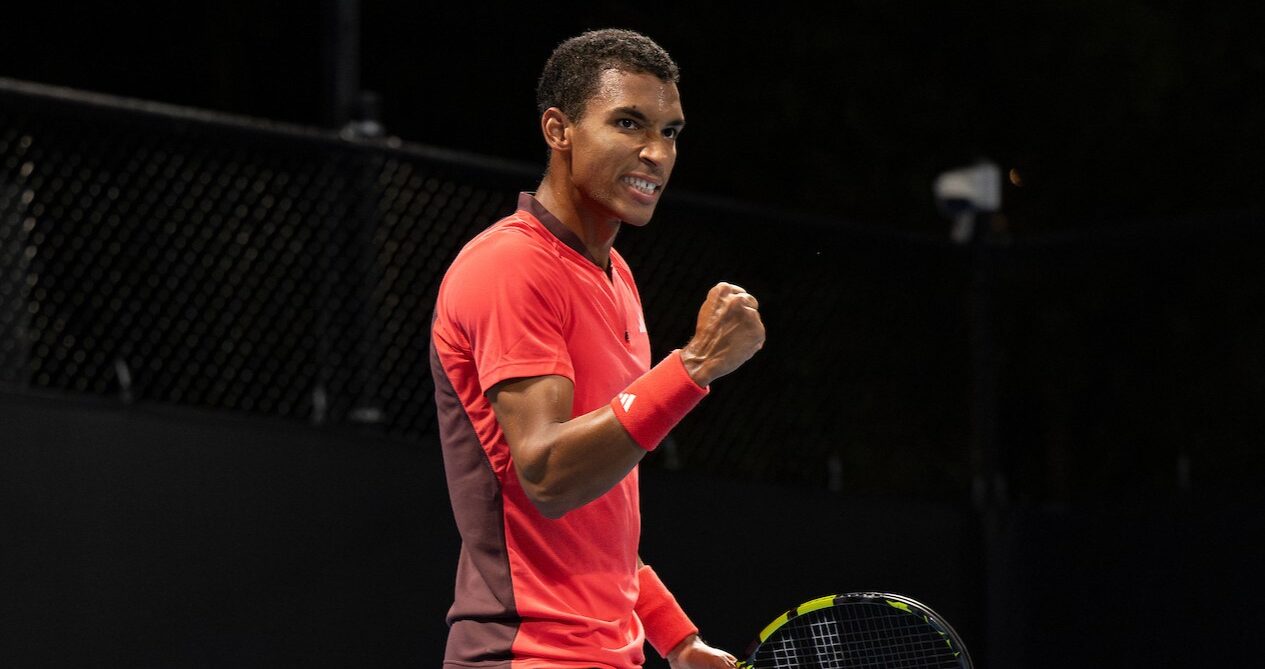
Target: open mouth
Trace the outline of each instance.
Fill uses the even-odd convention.
[[[624,177],[622,181],[639,192],[648,195],[653,195],[658,192],[661,186],[652,182],[642,179],[634,177]]]

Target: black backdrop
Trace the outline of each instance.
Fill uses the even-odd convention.
[[[438,445],[431,438],[417,442],[190,410],[120,407],[115,404],[5,395],[0,410],[9,441],[0,458],[4,496],[5,629],[0,635],[10,666],[439,666],[459,540],[449,515]],[[648,469],[645,478],[643,555],[656,565],[712,641],[740,651],[769,619],[800,600],[842,589],[884,588],[921,594],[975,638],[979,632],[964,576],[973,572],[972,519],[963,509],[905,499],[843,500],[828,494]],[[843,526],[866,541],[845,541],[836,528]]]
[[[4,644],[20,664],[143,666],[430,663],[436,657],[455,546],[439,476],[424,355],[426,317],[438,274],[458,245],[535,182],[532,168],[386,142],[342,141],[323,132],[9,84],[0,93],[0,371],[3,438]],[[736,650],[780,609],[831,590],[892,589],[923,599],[952,618],[990,666],[1243,661],[1242,633],[1261,622],[1248,601],[1261,592],[1259,408],[1264,390],[1259,219],[1228,215],[1092,234],[1019,241],[996,235],[971,250],[934,238],[886,233],[680,193],[665,203],[653,226],[620,239],[640,279],[658,351],[683,341],[698,297],[717,278],[735,279],[760,295],[770,322],[770,345],[748,369],[726,381],[646,466],[646,550],[714,640]],[[996,484],[987,498],[971,495],[980,481]],[[980,421],[997,425],[984,440]]]
[[[437,444],[213,412],[0,393],[4,448],[0,450],[1,648],[8,666],[107,666],[112,667],[439,666],[458,541],[447,507]],[[771,617],[799,601],[838,590],[885,589],[914,594],[952,620],[982,667],[1252,665],[1251,635],[1265,620],[1253,601],[1262,591],[1261,502],[1106,505],[1011,509],[999,519],[998,544],[985,556],[979,518],[966,507],[887,495],[859,497],[647,468],[644,478],[644,555],[653,562],[713,643],[740,652]],[[651,652],[648,666],[664,666]]]

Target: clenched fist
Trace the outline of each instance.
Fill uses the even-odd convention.
[[[757,299],[738,286],[722,282],[711,289],[699,312],[695,333],[681,353],[687,371],[696,382],[703,386],[737,369],[761,349],[765,340],[765,331],[758,309],[759,305]]]

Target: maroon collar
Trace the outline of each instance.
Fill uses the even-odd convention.
[[[569,228],[550,212],[529,192],[521,192],[518,199],[517,208],[527,212],[535,218],[551,233],[563,243],[600,268],[602,267],[591,255],[576,233]]]

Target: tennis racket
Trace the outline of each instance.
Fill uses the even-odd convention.
[[[737,663],[740,669],[849,669],[854,668],[971,669],[972,664],[966,649],[957,634],[945,620],[925,605],[902,595],[873,592],[861,592],[828,596],[806,602],[778,617],[762,630],[747,659]]]

